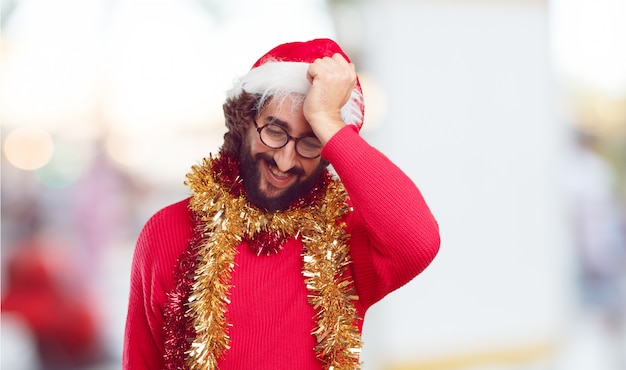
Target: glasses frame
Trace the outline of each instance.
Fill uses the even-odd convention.
[[[303,156],[298,150],[298,144],[300,140],[311,137],[316,137],[312,134],[308,134],[300,137],[295,137],[289,134],[284,127],[274,123],[270,123],[260,126],[258,124],[255,119],[254,124],[260,140],[265,146],[271,149],[280,149],[286,146],[290,141],[294,141],[295,145],[295,150],[298,155],[303,158],[308,159],[315,159],[321,156],[321,149],[320,153],[313,157]],[[263,140],[261,132],[270,125],[274,126],[282,130],[286,134],[287,139],[283,145],[279,146],[273,146],[269,145]]]

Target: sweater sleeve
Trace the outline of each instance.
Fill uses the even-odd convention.
[[[140,233],[134,253],[131,269],[130,291],[125,331],[123,355],[123,370],[130,370],[164,369],[164,308],[167,292],[171,291],[174,283],[173,273],[178,258],[186,246],[191,234],[191,223],[187,208],[188,201],[186,200],[162,209],[150,218]]]
[[[366,142],[352,126],[348,125],[336,134],[324,147],[322,156],[332,164],[348,193],[354,210],[347,219],[347,227],[351,237],[351,254],[353,261],[352,271],[361,302],[366,309],[392,291],[407,283],[426,268],[438,252],[440,241],[438,225],[417,187],[409,177],[385,156]]]

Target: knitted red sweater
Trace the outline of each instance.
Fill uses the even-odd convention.
[[[352,261],[350,269],[359,297],[355,307],[362,318],[370,306],[420,273],[434,259],[439,247],[439,233],[437,224],[417,188],[409,178],[383,155],[364,141],[350,125],[331,138],[321,154],[332,164],[349,194],[354,210],[347,219]],[[314,355],[315,338],[310,334],[314,326],[314,312],[307,300],[307,291],[302,274],[302,242],[292,239],[280,253],[270,256],[255,256],[243,242],[239,247],[232,279],[231,299],[227,314],[231,347],[219,361],[219,369],[322,369],[322,364]],[[123,360],[123,369],[164,369],[164,306],[167,294],[174,286],[173,275],[178,258],[185,249],[192,234],[192,216],[188,208],[188,199],[161,209],[148,221],[138,239],[131,272],[131,287],[125,337]]]

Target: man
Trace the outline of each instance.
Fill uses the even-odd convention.
[[[219,154],[194,167],[186,179],[192,197],[161,210],[148,221],[139,238],[134,256],[123,360],[125,369],[358,369],[363,318],[368,307],[412,279],[430,263],[439,249],[439,228],[416,186],[404,173],[357,134],[363,122],[363,99],[355,68],[337,44],[327,38],[280,45],[266,53],[232,89],[223,107],[228,131]],[[329,173],[327,165],[332,164],[341,182]]]

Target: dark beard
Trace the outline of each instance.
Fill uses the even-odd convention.
[[[243,180],[243,185],[250,203],[257,207],[271,212],[288,209],[291,203],[298,199],[308,194],[320,180],[325,167],[323,160],[310,175],[302,180],[303,173],[302,169],[294,168],[287,172],[297,175],[299,179],[295,183],[278,195],[274,197],[269,197],[262,193],[260,189],[261,174],[258,164],[260,161],[264,161],[271,166],[276,166],[275,162],[271,156],[265,153],[259,153],[253,157],[250,153],[250,146],[243,142],[240,154],[240,173]]]

